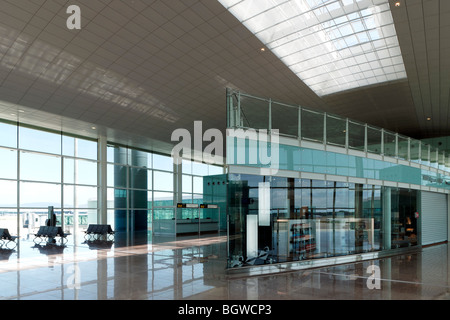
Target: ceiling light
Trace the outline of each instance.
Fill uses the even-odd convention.
[[[265,48],[261,48],[260,50],[261,52],[265,52]]]
[[[90,127],[94,130],[97,128],[94,126]]]
[[[400,7],[401,3],[398,1],[396,2],[395,3],[395,7]]]
[[[427,117],[427,121],[431,121],[431,118],[429,117]]]
[[[406,78],[406,73],[388,0],[365,1],[347,0],[287,0],[283,1],[263,0],[218,0],[228,10],[256,36],[261,40],[265,47],[273,53],[281,60],[306,84],[318,95],[322,96],[355,88]]]

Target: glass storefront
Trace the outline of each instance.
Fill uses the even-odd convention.
[[[229,267],[275,263],[332,257],[378,251],[407,246],[418,245],[417,220],[417,191],[412,190],[343,182],[236,174],[229,174],[228,191],[229,235]],[[384,209],[383,203],[389,205],[389,209]]]

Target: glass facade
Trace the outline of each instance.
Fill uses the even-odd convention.
[[[57,220],[57,225],[62,227],[71,234],[84,231],[89,223],[96,223],[98,215],[97,196],[98,192],[97,173],[97,142],[84,138],[66,135],[56,132],[9,122],[0,122],[0,155],[2,159],[2,165],[0,169],[0,223],[3,228],[8,228],[11,233],[19,235],[24,239],[37,232],[39,226],[44,225],[48,215],[48,207],[53,205]]]
[[[220,167],[184,160],[180,166],[174,165],[172,157],[117,145],[110,143],[107,148],[108,221],[116,231],[128,234],[139,232],[146,232],[148,236],[154,231],[159,234],[162,223],[169,228],[168,233],[173,233],[175,228],[175,218],[180,219],[190,218],[198,214],[198,210],[189,209],[177,210],[176,203],[194,203],[199,204],[203,202],[203,177],[220,172],[224,169]]]
[[[171,219],[175,217],[177,203],[195,203],[199,204],[203,202],[203,176],[223,173],[222,167],[184,160],[180,166],[174,166],[172,157],[110,143],[106,144],[106,185],[102,186],[99,179],[99,170],[103,164],[98,158],[100,143],[94,140],[5,121],[0,123],[0,154],[2,161],[0,172],[0,224],[2,228],[8,228],[12,234],[27,238],[36,233],[41,225],[45,225],[48,214],[48,206],[53,206],[57,219],[57,226],[61,226],[68,234],[80,233],[82,239],[89,224],[100,223],[102,213],[98,196],[101,188],[106,188],[106,221],[118,235],[123,234],[129,240],[141,232],[146,236],[140,237],[145,242],[152,231],[152,221],[160,219]],[[183,219],[193,214],[188,210],[181,210],[178,218]]]
[[[230,267],[249,265],[275,263],[332,257],[414,246],[418,244],[417,202],[417,191],[411,190],[342,182],[237,174],[229,174],[228,205],[230,241],[229,261]]]

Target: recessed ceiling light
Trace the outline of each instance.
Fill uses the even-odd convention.
[[[19,108],[18,112],[22,113],[26,112],[24,110],[20,110]]]
[[[427,121],[430,121],[432,119],[429,117],[427,117]]]
[[[90,127],[94,130],[97,128],[94,126]]]
[[[265,48],[261,48],[260,50],[261,52],[265,52]]]
[[[395,6],[398,7],[401,5],[400,1],[396,1],[398,2],[395,2]]]

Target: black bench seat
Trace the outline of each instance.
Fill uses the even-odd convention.
[[[85,232],[85,238],[87,237],[91,238],[97,236],[113,236],[115,232],[112,229],[110,225],[104,224],[89,224],[88,228]]]
[[[57,238],[55,237],[60,237],[62,242],[63,240],[68,240],[66,239],[69,234],[70,233],[64,233],[61,227],[47,226],[41,226],[38,231],[35,235],[35,237],[34,241],[36,242],[36,239],[40,239],[41,242],[45,237],[47,240]]]

